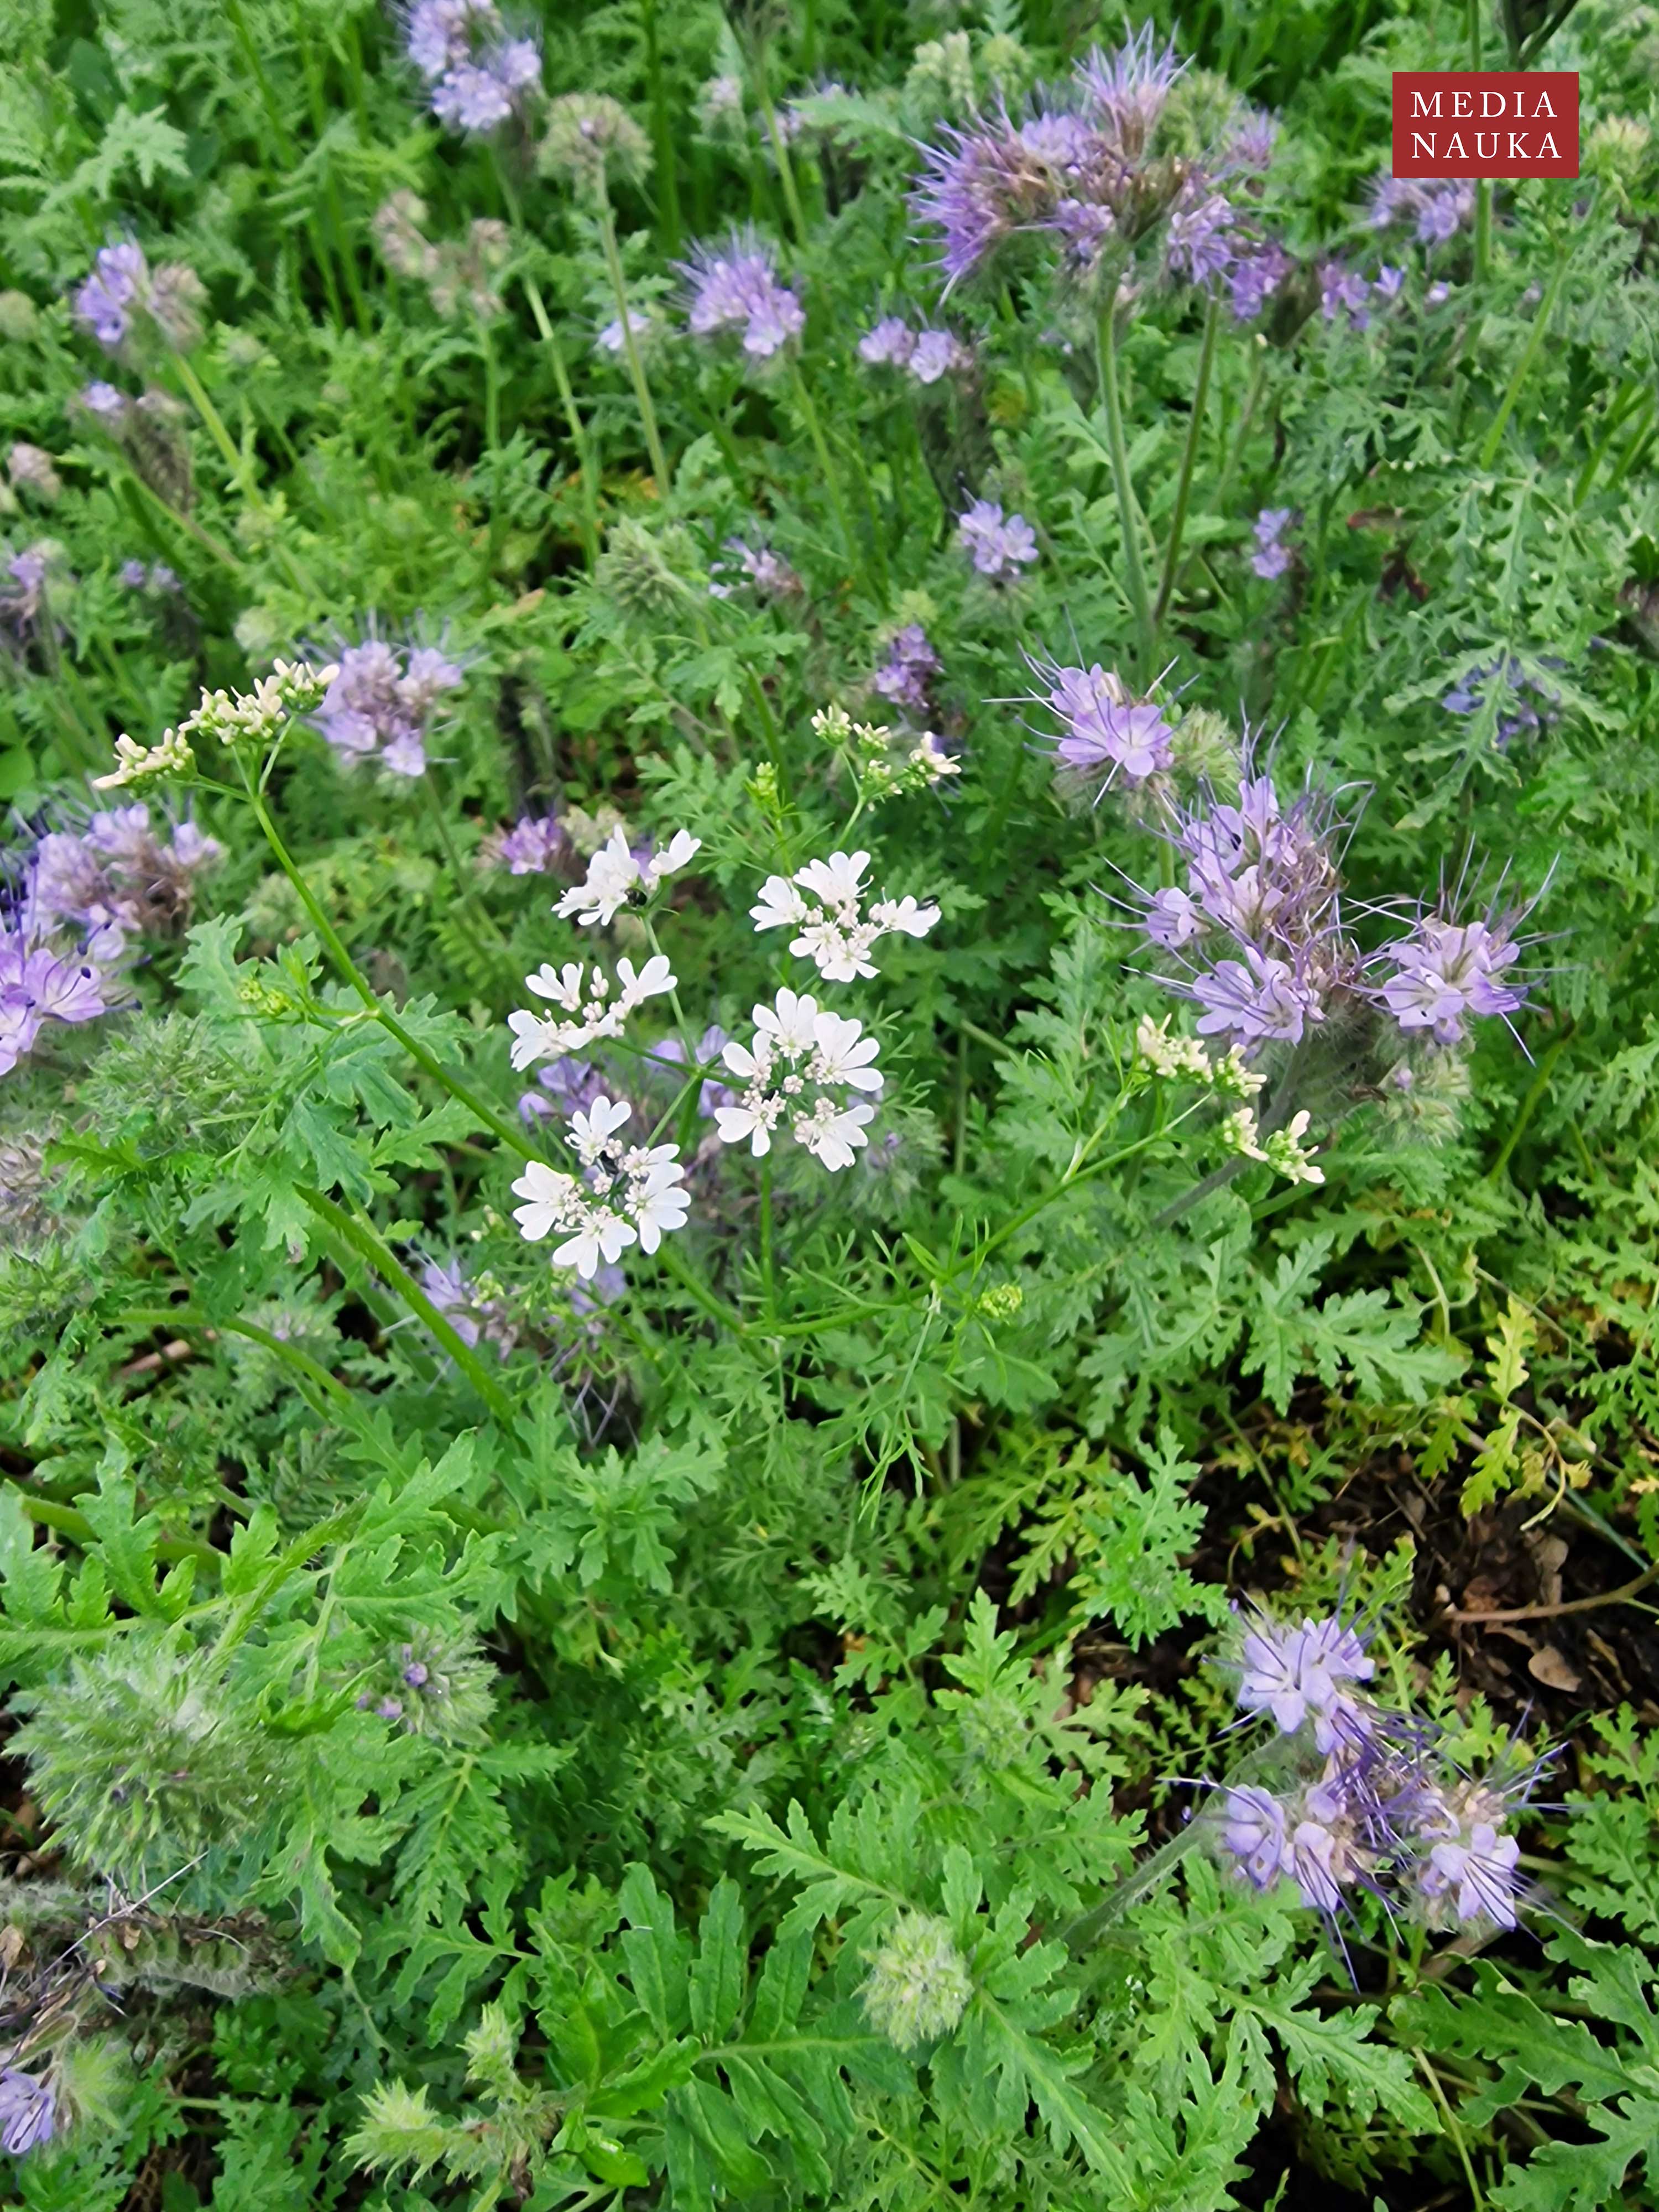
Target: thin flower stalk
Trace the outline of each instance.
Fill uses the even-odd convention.
[[[1142,558],[1139,514],[1130,474],[1117,372],[1116,292],[1115,286],[1097,320],[1100,386],[1107,419],[1109,444],[1121,539],[1125,583],[1137,634],[1139,672],[1149,680],[1155,665],[1157,627]]]
[[[1220,295],[1212,289],[1206,307],[1203,335],[1160,586],[1152,616],[1154,653],[1156,650],[1157,633],[1169,609],[1176,586],[1195,462],[1206,416],[1207,398],[1220,320]]]
[[[595,212],[605,263],[617,309],[622,345],[634,390],[653,471],[661,497],[667,497],[672,481],[636,334],[635,319],[629,305],[605,170],[602,163],[595,171]]]

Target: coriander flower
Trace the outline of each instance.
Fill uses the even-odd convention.
[[[581,1050],[592,1043],[620,1036],[629,1015],[648,998],[673,992],[678,983],[665,956],[653,955],[638,972],[627,957],[617,961],[617,974],[621,988],[613,994],[610,979],[596,963],[589,975],[585,963],[569,963],[556,972],[549,963],[526,980],[527,989],[558,1007],[568,1018],[562,1021],[519,1009],[507,1018],[514,1039],[511,1050],[512,1066],[520,1071],[539,1060],[556,1060]]]
[[[775,875],[766,879],[750,914],[757,933],[781,926],[798,930],[788,948],[797,957],[811,958],[825,980],[846,982],[878,972],[868,956],[875,943],[886,934],[901,933],[919,939],[927,934],[941,918],[937,904],[920,905],[913,896],[876,901],[863,918],[864,873],[872,855],[860,850],[809,862],[789,878]]]
[[[580,1175],[573,1176],[532,1160],[511,1188],[526,1202],[514,1210],[525,1239],[537,1243],[556,1232],[562,1239],[551,1254],[554,1265],[574,1267],[585,1280],[592,1280],[602,1265],[613,1266],[624,1250],[636,1243],[647,1255],[659,1249],[663,1236],[684,1228],[690,1204],[676,1146],[628,1146],[618,1133],[632,1115],[632,1107],[599,1094],[587,1111],[573,1114],[567,1141],[580,1162]]]
[[[756,1031],[750,1047],[733,1041],[724,1047],[723,1062],[744,1085],[736,1104],[717,1108],[715,1118],[720,1142],[730,1145],[747,1141],[755,1158],[769,1152],[773,1132],[783,1122],[794,1139],[833,1172],[853,1164],[856,1150],[867,1144],[866,1130],[876,1109],[863,1100],[836,1097],[838,1091],[877,1091],[883,1079],[873,1064],[878,1048],[876,1039],[863,1035],[860,1023],[820,1010],[811,996],[799,996],[786,988],[778,992],[774,1005],[754,1006]]]
[[[586,880],[566,893],[553,910],[562,918],[574,917],[583,926],[608,926],[620,908],[635,900],[648,900],[665,878],[686,866],[702,843],[683,829],[675,832],[667,847],[641,860],[629,847],[622,827],[617,826],[607,842],[591,859]]]

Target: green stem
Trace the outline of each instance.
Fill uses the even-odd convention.
[[[1156,627],[1142,558],[1139,535],[1140,524],[1129,470],[1118,380],[1115,324],[1116,285],[1097,321],[1100,385],[1107,418],[1109,443],[1120,522],[1126,586],[1136,627],[1141,680],[1150,680],[1155,655]]]
[[[601,242],[619,315],[623,345],[659,499],[668,498],[672,482],[649,388],[634,330],[611,208],[601,169],[599,173],[597,211]]]
[[[470,1382],[498,1421],[510,1430],[515,1419],[514,1408],[499,1383],[446,1316],[425,1294],[361,1210],[350,1213],[318,1190],[297,1183],[294,1186],[300,1198],[377,1271],[425,1325]]]
[[[769,84],[764,44],[757,40],[752,55],[752,76],[763,123],[777,167],[783,197],[798,246],[805,246],[808,234],[788,150],[779,127]]]
[[[1508,422],[1545,338],[1565,281],[1571,257],[1563,246],[1548,290],[1539,307],[1528,342],[1513,374],[1501,404],[1481,448],[1478,465],[1482,471],[1492,467]]]
[[[763,1158],[760,1169],[759,1212],[761,1271],[765,1320],[769,1329],[776,1318],[776,1304],[774,1257],[774,1222],[770,1155]]]
[[[798,362],[790,362],[793,394],[813,445],[820,469],[836,514],[846,559],[855,571],[861,570],[856,540],[853,532],[839,477],[835,468],[819,417]]]
[[[599,538],[598,505],[598,475],[587,430],[580,416],[564,357],[537,282],[526,274],[520,278],[540,337],[548,349],[578,465],[582,489],[584,551],[591,570],[597,558]]]
[[[274,855],[341,974],[374,1017],[394,1036],[417,1066],[476,1116],[479,1127],[487,1128],[518,1156],[527,1160],[539,1157],[522,1134],[498,1109],[442,1065],[390,1011],[363,975],[283,844],[263,797],[244,775],[248,799]]]
[[[1161,582],[1152,616],[1153,646],[1156,650],[1156,633],[1167,611],[1176,586],[1196,456],[1203,427],[1220,319],[1219,291],[1212,293],[1207,307],[1190,416],[1183,451]]]

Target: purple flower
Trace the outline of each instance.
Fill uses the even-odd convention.
[[[889,365],[902,367],[908,362],[917,339],[902,317],[889,316],[879,319],[858,343],[859,357],[868,365]]]
[[[55,2094],[50,2081],[9,2067],[0,2070],[0,2148],[16,2158],[52,2140],[55,2124]]]
[[[1291,1833],[1285,1856],[1285,1869],[1297,1882],[1303,1904],[1328,1915],[1333,1915],[1340,1908],[1342,1887],[1351,1876],[1346,1854],[1338,1835],[1322,1823],[1310,1819],[1299,1821]]]
[[[916,219],[941,234],[939,265],[945,276],[945,293],[976,270],[1013,229],[1036,220],[1048,211],[1053,198],[1052,174],[1003,112],[966,131],[945,125],[939,145],[923,148],[925,166],[912,188],[911,206]]]
[[[424,743],[443,696],[463,683],[463,669],[434,647],[398,647],[371,635],[365,642],[342,647],[337,656],[337,674],[313,720],[344,767],[374,757],[392,775],[417,778],[426,766]]]
[[[105,246],[96,254],[92,270],[74,295],[73,309],[76,317],[106,350],[113,353],[125,340],[130,330],[132,310],[143,301],[150,284],[149,270],[143,252],[132,241],[122,241]]]
[[[1295,552],[1282,543],[1283,533],[1293,519],[1293,510],[1288,508],[1261,510],[1253,528],[1257,548],[1250,562],[1255,575],[1271,581],[1284,574],[1293,563]]]
[[[735,536],[724,542],[723,558],[712,563],[709,596],[728,599],[739,586],[750,587],[760,599],[776,601],[803,595],[805,588],[800,578],[786,559],[763,544],[753,544]]]
[[[1425,1895],[1433,1899],[1455,1891],[1455,1908],[1459,1922],[1465,1923],[1484,1917],[1506,1929],[1516,1924],[1516,1899],[1521,1881],[1518,1869],[1519,1845],[1512,1837],[1500,1836],[1492,1821],[1481,1820],[1474,1823],[1466,1838],[1434,1844],[1419,1881]]]
[[[1472,183],[1463,179],[1399,179],[1386,171],[1372,181],[1370,222],[1378,230],[1408,222],[1413,226],[1417,240],[1428,246],[1446,241],[1473,221],[1475,197]]]
[[[1226,1794],[1224,1847],[1239,1863],[1239,1869],[1259,1890],[1272,1888],[1285,1870],[1287,1845],[1285,1810],[1273,1796],[1257,1786],[1229,1789]]]
[[[1277,241],[1269,240],[1255,249],[1239,253],[1228,272],[1232,309],[1236,320],[1247,323],[1261,314],[1268,300],[1276,293],[1295,264]]]
[[[1378,295],[1386,301],[1391,301],[1400,295],[1405,281],[1405,270],[1383,263],[1379,267],[1373,286]]]
[[[947,374],[963,368],[972,357],[951,331],[929,328],[922,331],[916,337],[906,367],[915,382],[926,387],[933,385]]]
[[[1039,676],[1048,680],[1047,702],[1065,726],[1055,749],[1057,757],[1066,768],[1085,775],[1103,774],[1109,781],[1118,775],[1135,785],[1170,765],[1173,733],[1156,703],[1132,696],[1117,675],[1096,663],[1090,668],[1033,664]]]
[[[517,1103],[520,1117],[532,1125],[556,1115],[562,1119],[590,1110],[597,1098],[606,1092],[606,1078],[589,1063],[566,1055],[538,1067],[536,1079],[541,1091],[522,1093]]]
[[[1375,1670],[1357,1635],[1334,1615],[1319,1623],[1305,1617],[1298,1628],[1273,1622],[1259,1615],[1243,1639],[1237,1703],[1248,1712],[1270,1711],[1281,1733],[1293,1734],[1310,1715],[1328,1714],[1345,1694],[1337,1686],[1341,1681],[1369,1680]]]
[[[1223,1036],[1248,1050],[1266,1040],[1299,1043],[1306,1026],[1324,1018],[1318,990],[1283,959],[1245,945],[1243,960],[1222,960],[1214,969],[1194,975],[1188,991],[1202,1010],[1196,1026],[1200,1036]]]
[[[100,420],[115,425],[124,421],[131,404],[128,397],[107,381],[94,380],[85,386],[78,396],[78,404]]]
[[[719,1079],[708,1078],[699,1085],[698,1112],[702,1119],[712,1120],[721,1109],[738,1105],[738,1093]],[[695,1048],[695,1066],[699,1070],[717,1067],[730,1036],[719,1024],[711,1024],[704,1030]],[[676,1073],[685,1066],[685,1049],[678,1037],[666,1037],[647,1050],[648,1061]]]
[[[1223,152],[1224,167],[1263,173],[1271,168],[1279,126],[1275,118],[1266,110],[1247,108],[1232,124]]]
[[[142,591],[146,587],[149,579],[149,572],[143,562],[131,560],[123,564],[117,575],[117,581],[125,589],[131,591]]]
[[[1155,25],[1149,21],[1109,55],[1097,48],[1080,66],[1078,76],[1091,108],[1111,132],[1118,153],[1127,161],[1137,161],[1146,154],[1172,88],[1186,65],[1176,60],[1173,38],[1158,51]]]
[[[693,335],[702,337],[741,331],[743,351],[757,360],[769,360],[803,331],[805,314],[797,295],[778,281],[769,249],[751,234],[734,234],[724,246],[696,248],[691,261],[678,265],[690,287],[688,327]]]
[[[103,976],[91,958],[58,953],[47,945],[32,941],[21,932],[0,929],[0,1075],[9,1072],[36,1043],[45,1020],[52,1019],[72,1026],[95,1018],[106,1011]]]
[[[496,1345],[501,1360],[507,1359],[517,1341],[519,1332],[504,1302],[468,1282],[457,1259],[446,1265],[432,1260],[423,1265],[420,1284],[432,1305],[447,1319],[459,1338],[471,1349],[475,1349],[482,1340]]]
[[[489,858],[515,876],[554,872],[571,851],[568,837],[557,817],[523,817],[494,844]]]
[[[1370,325],[1365,304],[1370,289],[1367,280],[1358,271],[1349,270],[1339,262],[1331,261],[1321,265],[1320,274],[1322,316],[1327,322],[1333,322],[1340,313],[1346,313],[1351,328],[1362,331]]]
[[[1170,271],[1198,286],[1226,276],[1235,258],[1234,248],[1226,231],[1235,212],[1224,196],[1215,192],[1176,210],[1170,218],[1165,256]]]
[[[976,571],[996,583],[1017,580],[1021,566],[1038,560],[1038,550],[1030,526],[1018,513],[1005,519],[1000,504],[982,499],[975,501],[958,520],[958,536]]]
[[[1378,957],[1392,964],[1395,971],[1380,988],[1376,995],[1404,1031],[1427,1030],[1442,1045],[1455,1046],[1466,1041],[1469,1017],[1508,1016],[1525,1004],[1525,987],[1503,980],[1521,951],[1512,933],[1516,916],[1457,923],[1445,914],[1424,914],[1410,935],[1384,948]]]
[[[920,624],[910,624],[900,629],[890,641],[887,660],[873,673],[871,688],[893,705],[921,715],[928,710],[928,681],[940,671],[941,662]]]

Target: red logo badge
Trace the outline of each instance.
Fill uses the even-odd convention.
[[[1579,82],[1577,72],[1461,71],[1455,72],[1401,71],[1393,73],[1393,175],[1397,179],[1518,179],[1530,177],[1577,177],[1579,173]]]

